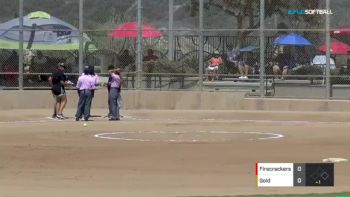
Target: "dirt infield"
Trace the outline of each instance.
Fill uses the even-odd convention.
[[[350,113],[330,112],[278,112],[256,111],[150,110],[133,110],[123,111],[124,118],[117,122],[110,122],[102,117],[93,117],[94,121],[89,121],[87,127],[83,127],[83,122],[74,122],[74,110],[67,110],[65,115],[72,118],[62,121],[48,120],[51,110],[32,110],[0,110],[0,197],[72,197],[82,196],[86,197],[145,196],[155,197],[174,196],[217,196],[241,194],[321,193],[350,191],[350,163],[338,163],[335,167],[335,187],[319,188],[256,188],[254,166],[256,162],[321,162],[323,158],[333,157],[350,158]],[[93,114],[102,116],[106,113],[105,109],[94,109]]]

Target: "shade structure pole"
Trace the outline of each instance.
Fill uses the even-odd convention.
[[[260,97],[264,97],[265,95],[264,76],[265,78],[265,51],[264,32],[264,26],[265,8],[265,0],[260,0],[260,32],[259,30],[260,36]]]
[[[174,37],[173,26],[173,22],[174,4],[174,0],[169,0],[169,29],[168,52],[168,59],[172,61],[174,60]]]
[[[136,84],[136,89],[141,89],[141,85],[142,80],[141,78],[143,63],[143,59],[142,38],[142,22],[143,24],[142,11],[143,9],[142,0],[138,0],[137,3],[137,24],[138,22],[137,30],[138,34],[137,39],[137,59]]]
[[[203,29],[203,12],[204,4],[203,0],[199,0],[199,36],[199,72],[199,82],[198,80],[200,90],[203,90],[203,73],[204,59],[203,61],[204,55],[204,46]]]
[[[331,76],[330,78],[330,21],[328,13],[326,16],[325,32],[326,31],[326,68],[326,98],[329,99],[330,99],[331,96],[332,98]],[[326,9],[329,10],[330,8],[330,0],[326,0]]]
[[[23,59],[24,54],[23,51],[23,40],[24,42],[23,33],[23,6],[24,0],[19,0],[19,58],[19,62],[18,69],[19,73],[18,79],[19,89],[22,90],[24,89],[23,80],[23,76],[24,72]]]
[[[84,44],[83,27],[83,4],[84,0],[79,0],[79,72],[80,74],[83,73],[84,67],[84,61],[83,63],[84,57]]]

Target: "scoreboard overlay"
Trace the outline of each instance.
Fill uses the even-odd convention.
[[[256,163],[255,169],[256,173],[256,183],[257,187],[285,187],[308,186],[334,186],[334,163]]]

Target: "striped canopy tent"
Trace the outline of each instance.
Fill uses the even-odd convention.
[[[79,50],[79,32],[77,28],[45,12],[38,11],[27,14],[29,15],[23,17],[23,26],[24,30],[23,33],[24,49],[45,50]],[[19,17],[11,20],[4,23],[0,24],[0,49],[19,49]],[[85,50],[93,51],[98,49],[92,43],[89,37],[84,33],[84,46]]]

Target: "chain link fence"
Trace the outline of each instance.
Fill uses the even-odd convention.
[[[346,0],[218,0],[159,0],[149,1],[135,0],[131,1],[107,0],[99,2],[91,0],[62,0],[49,2],[44,0],[16,0],[10,1],[0,0],[2,4],[0,15],[0,85],[1,89],[16,89],[49,88],[47,80],[56,65],[61,62],[67,63],[67,76],[72,82],[76,81],[84,66],[93,66],[104,82],[108,76],[107,68],[111,65],[122,69],[124,81],[123,85],[125,89],[182,90],[241,90],[253,92],[253,96],[297,97],[304,98],[349,98],[350,78],[349,56],[350,32],[348,21],[350,2]],[[137,20],[142,21],[142,43],[138,42]],[[19,50],[21,32],[23,32],[23,51]],[[23,29],[21,29],[19,17],[23,11]]]

